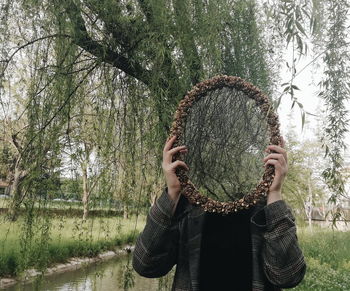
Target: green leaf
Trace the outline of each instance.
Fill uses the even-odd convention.
[[[325,153],[324,158],[326,158],[328,156],[329,152],[329,148],[326,144],[325,146]]]
[[[306,114],[309,115],[316,117],[319,117],[319,115],[315,114],[305,111]]]
[[[287,92],[290,88],[290,86],[288,86],[284,88],[283,92]]]
[[[298,47],[301,53],[303,50],[303,43],[301,37],[298,35],[296,35],[296,36]]]
[[[276,108],[275,108],[276,110],[279,106],[281,102],[281,100],[283,96],[282,94],[277,100],[276,104]]]
[[[313,34],[313,30],[315,19],[313,16],[310,20],[309,28],[312,34]]]
[[[293,109],[294,106],[296,102],[295,99],[292,103],[291,109]]]
[[[303,130],[305,122],[305,112],[303,111],[301,112],[302,122],[302,130]],[[298,101],[298,106],[300,104]]]
[[[306,36],[307,36],[304,29],[300,23],[299,21],[295,21],[295,23],[300,32]]]
[[[293,32],[292,25],[294,21],[292,20],[294,20],[291,16],[290,18],[287,22],[287,26],[286,24],[287,28],[287,31],[291,33]]]
[[[303,11],[304,15],[306,15],[310,20],[310,16],[308,12],[308,11],[303,8],[300,9]]]
[[[312,35],[315,35],[318,24],[318,22],[316,18],[315,18],[313,22],[312,31]]]

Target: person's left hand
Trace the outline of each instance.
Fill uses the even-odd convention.
[[[284,179],[288,171],[288,164],[287,153],[285,149],[284,150],[285,144],[285,140],[281,136],[281,146],[273,145],[268,146],[265,151],[269,154],[263,159],[265,168],[268,165],[273,165],[275,168],[275,174],[273,182],[270,187],[267,199],[267,204],[277,201],[282,199],[281,193],[281,189],[283,184]]]

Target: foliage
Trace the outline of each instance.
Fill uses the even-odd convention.
[[[288,174],[283,185],[283,197],[295,212],[296,216],[300,221],[300,223],[311,215],[311,208],[317,206],[322,206],[328,195],[324,188],[325,185],[322,181],[322,176],[321,174],[324,162],[322,157],[321,144],[317,139],[317,137],[307,139],[303,141],[298,141],[294,127],[290,127],[286,137],[286,141],[288,156]]]
[[[290,60],[287,60],[286,65],[290,72],[291,76],[288,82],[281,84],[283,90],[277,100],[277,106],[280,104],[282,97],[286,94],[290,95],[292,102],[292,109],[296,104],[299,107],[303,123],[304,125],[306,113],[301,102],[299,102],[297,96],[297,91],[300,90],[295,83],[295,79],[298,73],[297,70],[297,64],[301,57],[308,54],[308,39],[310,35],[313,36],[316,34],[316,13],[317,1],[309,1],[299,0],[297,1],[271,1],[270,6],[264,5],[268,19],[269,19],[275,23],[277,34],[286,45],[286,49],[291,48],[291,55]]]
[[[321,89],[320,96],[324,99],[327,107],[327,121],[323,137],[323,142],[325,150],[325,155],[329,161],[329,166],[323,172],[323,176],[329,187],[332,192],[330,201],[337,204],[340,198],[345,194],[344,183],[341,172],[344,160],[343,156],[346,145],[344,139],[345,135],[348,131],[349,121],[347,115],[346,102],[350,93],[349,86],[350,82],[349,77],[349,66],[350,56],[347,47],[347,25],[349,6],[348,1],[329,1],[328,5],[329,13],[329,20],[330,25],[327,31],[326,51],[323,60],[326,65],[324,76],[324,80],[320,83]]]
[[[261,29],[258,25],[257,8],[255,1],[232,1],[223,0],[218,2],[180,1],[169,2],[149,1],[82,1],[66,0],[62,1],[28,1],[22,2],[8,1],[4,4],[7,22],[3,30],[11,29],[14,34],[4,33],[2,37],[4,53],[2,57],[3,66],[1,75],[4,82],[2,104],[9,104],[3,115],[5,124],[10,124],[13,113],[21,121],[20,126],[6,133],[8,141],[14,135],[17,154],[13,183],[14,200],[12,218],[16,219],[19,206],[26,198],[32,199],[46,186],[39,183],[40,177],[45,176],[54,179],[57,175],[75,177],[81,182],[81,196],[85,206],[84,217],[88,215],[92,197],[97,195],[107,199],[118,198],[127,203],[134,201],[141,205],[154,200],[154,193],[159,193],[162,186],[160,163],[162,146],[169,129],[172,115],[179,100],[190,86],[205,78],[220,73],[234,74],[246,78],[268,92],[271,84]],[[13,87],[12,74],[26,83],[22,96],[18,89]],[[14,20],[19,14],[23,20],[24,28],[17,26]],[[22,70],[16,70],[17,64],[29,64]],[[15,102],[9,102],[12,94],[16,96]]]

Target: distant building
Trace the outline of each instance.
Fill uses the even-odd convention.
[[[326,220],[326,218],[325,209],[322,207],[312,207],[311,215],[311,219],[314,220]]]
[[[350,158],[347,154],[345,158],[344,166],[341,171],[344,179],[345,184],[344,186],[345,190],[344,197],[341,197],[340,201],[339,202],[340,206],[347,211],[350,211]]]

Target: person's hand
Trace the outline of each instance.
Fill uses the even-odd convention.
[[[167,186],[168,188],[168,192],[170,196],[174,201],[178,200],[181,187],[180,182],[174,170],[179,166],[181,166],[189,170],[189,169],[185,162],[178,160],[172,162],[172,158],[175,153],[180,152],[185,153],[188,151],[186,146],[183,145],[172,148],[172,146],[177,136],[173,136],[170,138],[168,138],[165,144],[163,152],[163,156],[162,167],[166,181]]]
[[[281,146],[271,145],[268,146],[265,151],[269,153],[263,160],[265,164],[264,163],[265,168],[268,165],[273,165],[275,168],[275,174],[273,182],[270,187],[267,199],[267,204],[277,201],[282,199],[281,190],[283,183],[288,171],[288,162],[287,153],[285,149],[285,142],[283,138],[281,138]]]

